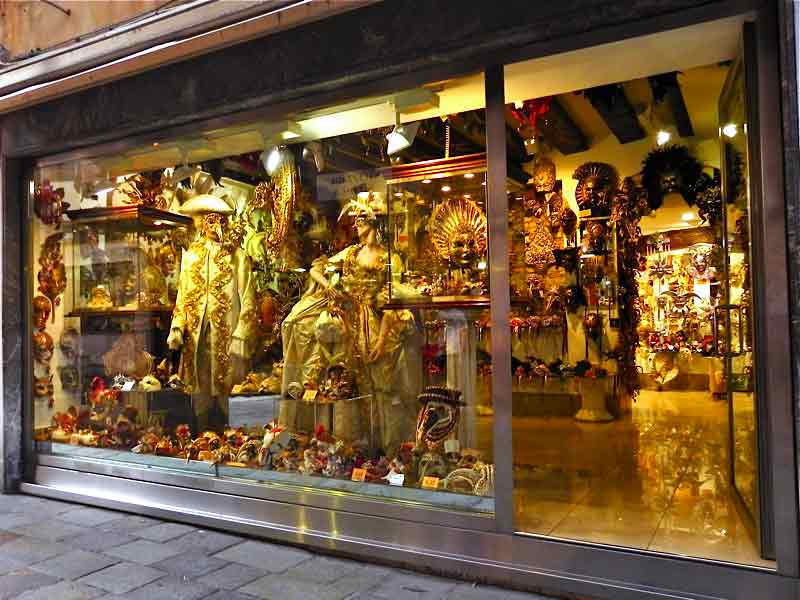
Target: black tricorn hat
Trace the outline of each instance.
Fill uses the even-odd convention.
[[[465,406],[466,403],[461,400],[461,392],[456,390],[441,386],[427,386],[422,393],[418,395],[418,401],[423,404],[433,401],[442,402],[456,406]]]

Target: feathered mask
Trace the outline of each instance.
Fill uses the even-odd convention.
[[[375,221],[378,215],[384,213],[386,208],[385,204],[376,193],[370,192],[367,198],[362,198],[358,197],[347,202],[343,207],[337,220],[340,221],[346,216],[361,216],[370,221]]]

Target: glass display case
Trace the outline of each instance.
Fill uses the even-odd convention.
[[[67,260],[72,270],[68,277],[73,284],[67,307],[69,316],[79,316],[84,313],[114,313],[144,311],[171,313],[177,296],[177,279],[182,250],[187,241],[192,221],[189,217],[141,205],[76,209],[65,211],[69,219]]]
[[[386,171],[388,215],[389,267],[391,271],[389,294],[390,303],[401,305],[488,305],[488,270],[486,202],[486,162],[483,153],[392,167]]]

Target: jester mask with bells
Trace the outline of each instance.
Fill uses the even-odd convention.
[[[465,405],[461,398],[461,392],[450,388],[435,386],[427,386],[423,393],[418,396],[418,400],[422,405],[417,421],[416,434],[416,444],[419,449],[432,449],[438,447],[455,429],[459,421],[461,407]]]

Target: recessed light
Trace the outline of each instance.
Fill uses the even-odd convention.
[[[672,136],[671,133],[665,130],[661,130],[657,132],[656,138],[656,142],[658,146],[663,146],[669,142]]]
[[[422,182],[424,184],[429,184],[431,183],[431,179],[423,179]]]
[[[441,191],[444,192],[449,192],[451,191],[451,187],[449,185],[445,185],[441,187]]]
[[[463,198],[468,199],[472,198],[471,197],[471,195],[469,194],[463,194]]]
[[[729,138],[734,138],[738,133],[738,128],[737,124],[733,123],[728,123],[722,127],[722,134]]]
[[[474,173],[468,173],[464,174],[464,177],[468,179],[474,178]]]

